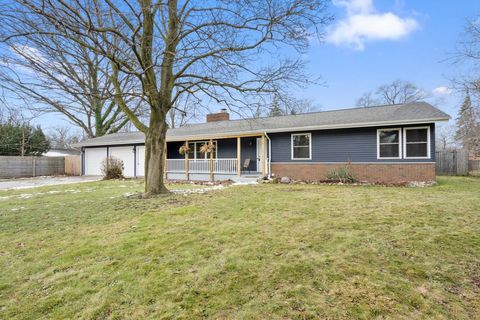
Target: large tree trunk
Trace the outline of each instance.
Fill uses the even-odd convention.
[[[151,114],[150,125],[145,135],[145,191],[147,195],[154,195],[164,193],[169,193],[169,191],[164,184],[165,148],[167,126],[166,125],[165,118],[166,114],[161,111],[152,111]]]

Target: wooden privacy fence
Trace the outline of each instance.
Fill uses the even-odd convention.
[[[440,151],[436,151],[436,173],[439,175],[469,175],[469,156],[467,150],[442,150]]]
[[[65,162],[64,157],[39,157],[27,156],[23,157],[15,156],[0,156],[0,178],[12,178],[29,177],[40,176],[59,175],[63,175],[65,171]]]
[[[469,160],[469,172],[471,175],[480,176],[480,160]]]
[[[81,175],[81,157],[79,156],[65,156],[65,170],[64,174],[67,175],[77,176]]]

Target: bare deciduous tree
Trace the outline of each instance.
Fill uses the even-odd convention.
[[[379,86],[374,92],[368,92],[358,99],[356,105],[360,107],[366,107],[375,105],[398,104],[402,104],[421,101],[427,98],[428,96],[425,91],[422,90],[415,85],[407,81],[396,80],[391,83]]]
[[[321,36],[321,29],[331,18],[325,14],[328,0],[250,0],[240,1],[216,0],[212,1],[194,0],[125,0],[121,1],[99,0],[10,0],[10,5],[3,5],[7,13],[3,15],[4,32],[10,33],[13,24],[24,24],[28,21],[35,21],[37,26],[49,26],[35,31],[36,34],[45,34],[74,41],[81,46],[108,59],[112,68],[110,79],[114,88],[114,101],[140,131],[144,132],[146,152],[145,189],[147,195],[168,192],[163,182],[164,150],[167,127],[167,115],[181,95],[186,94],[197,97],[199,101],[211,100],[239,113],[257,106],[263,95],[270,95],[280,88],[293,84],[303,85],[309,81],[303,71],[304,62],[298,58],[281,54],[287,46],[301,51],[307,47],[311,36],[315,34]],[[148,123],[144,124],[127,103],[128,94],[121,85],[120,79],[127,75],[134,76],[141,85],[141,97],[149,106]],[[3,41],[25,37],[27,33],[14,29]]]
[[[456,129],[455,125],[443,124],[445,125],[440,125],[435,128],[436,148],[438,150],[445,150],[454,149],[458,146],[457,141],[455,137],[455,133]]]
[[[373,106],[378,104],[373,92],[365,92],[358,100],[357,98],[356,106],[360,107],[364,107]]]
[[[56,148],[67,149],[72,148],[73,143],[77,143],[82,140],[81,136],[72,132],[71,128],[67,127],[56,127],[51,129],[48,135],[49,140],[52,148]]]
[[[283,93],[278,95],[274,95],[270,104],[267,110],[268,111],[267,115],[272,116],[293,115],[307,113],[321,110],[320,109],[320,106],[314,104],[312,100],[308,99],[301,98],[297,98],[293,96],[286,93]],[[258,109],[258,113],[255,117],[262,117],[261,109]]]
[[[25,18],[22,23],[10,21],[7,31],[11,34],[18,34],[25,33],[20,37],[16,37],[4,42],[0,57],[0,86],[8,91],[9,99],[14,99],[21,102],[24,107],[38,113],[58,113],[64,116],[73,124],[82,129],[87,137],[93,137],[116,132],[123,128],[129,121],[128,117],[120,110],[112,98],[113,87],[110,79],[111,63],[107,58],[95,51],[90,49],[67,37],[59,37],[55,35],[55,29],[39,19],[29,19]],[[133,90],[133,84],[130,76],[125,76],[119,81],[123,90]],[[133,108],[137,113],[140,108],[139,99],[129,99],[129,102],[136,104]]]
[[[179,96],[168,112],[168,118],[167,120],[169,128],[176,128],[181,127],[188,123],[193,122],[201,118],[200,116],[204,115],[204,109],[202,106],[201,108],[202,102],[198,100],[194,95],[184,94]]]

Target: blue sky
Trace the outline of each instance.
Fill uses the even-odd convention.
[[[450,85],[450,78],[457,76],[461,73],[459,67],[446,60],[453,51],[465,25],[465,19],[480,13],[480,1],[473,0],[333,0],[330,8],[336,19],[327,29],[325,42],[312,41],[312,45],[305,57],[308,62],[308,72],[315,77],[322,77],[325,86],[312,86],[298,93],[301,97],[310,99],[323,110],[327,110],[354,107],[356,101],[363,93],[373,90],[379,86],[397,79],[410,81],[431,94],[430,102],[434,102],[440,108],[455,117],[461,98],[446,88]],[[51,114],[35,120],[46,129],[68,125],[62,118]]]
[[[470,0],[441,1],[437,0],[410,0],[398,1],[376,0],[355,0],[351,1],[334,1],[331,7],[336,17],[328,33],[325,43],[313,45],[308,53],[309,69],[312,74],[322,76],[327,86],[310,88],[303,94],[322,106],[322,110],[327,110],[354,106],[357,98],[365,92],[372,90],[380,85],[399,79],[410,81],[431,94],[430,102],[435,102],[438,107],[452,115],[456,114],[460,98],[454,93],[441,95],[438,91],[446,93],[444,88],[450,85],[450,78],[460,75],[459,67],[445,60],[450,57],[463,30],[466,19],[480,13],[480,1]],[[346,25],[343,36],[332,39],[332,35],[343,25]],[[376,31],[380,28],[385,31],[380,34]]]

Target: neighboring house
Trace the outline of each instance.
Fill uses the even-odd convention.
[[[227,111],[208,115],[206,123],[189,125],[167,131],[167,146],[166,175],[167,179],[214,180],[234,179],[243,176],[287,176],[293,179],[306,180],[325,180],[328,172],[333,169],[345,166],[361,181],[393,183],[435,180],[435,122],[449,120],[449,115],[426,103],[421,102],[401,105],[392,105],[338,110],[286,116],[236,120],[230,120]],[[82,147],[83,173],[87,175],[100,175],[101,162],[107,155],[123,159],[126,176],[142,176],[144,172],[144,136],[142,132],[113,134],[84,141],[75,146]],[[217,146],[212,159],[199,151],[201,145],[211,141]],[[180,147],[187,143],[191,151],[184,155],[179,152]]]
[[[51,148],[50,150],[45,153],[41,155],[43,156],[50,157],[59,157],[80,155],[81,153],[80,151],[75,149],[57,148]]]

